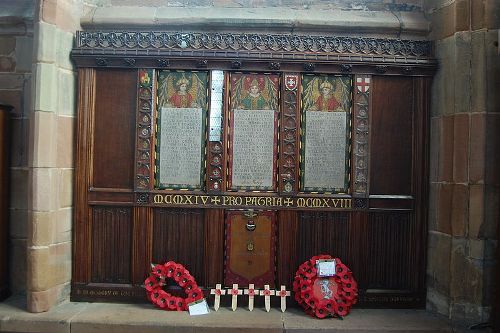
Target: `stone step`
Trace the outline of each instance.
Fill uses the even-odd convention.
[[[283,313],[277,309],[273,309],[268,313],[263,309],[257,308],[250,312],[243,306],[234,312],[227,308],[222,308],[207,315],[191,316],[186,312],[170,312],[157,309],[148,304],[74,303],[70,302],[62,304],[45,313],[33,314],[26,311],[24,298],[16,297],[0,303],[0,332],[71,333],[172,333],[212,332],[216,333],[235,332],[293,332],[297,333],[318,332],[346,332],[350,333],[383,332],[397,333],[402,332],[455,332],[449,321],[440,316],[431,314],[423,310],[385,309],[355,309],[343,320],[332,318],[322,320],[309,317],[299,309],[290,309]]]

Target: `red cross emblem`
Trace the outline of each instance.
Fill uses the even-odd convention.
[[[296,75],[285,75],[285,85],[288,90],[294,90],[297,88],[298,80],[298,76]]]
[[[356,80],[356,85],[359,92],[361,92],[365,93],[369,91],[370,85],[370,78],[366,77],[358,77]]]

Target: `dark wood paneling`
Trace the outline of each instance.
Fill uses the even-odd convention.
[[[93,149],[93,186],[105,188],[133,188],[134,176],[135,117],[136,99],[137,72],[129,70],[97,70],[96,75],[96,95]]]
[[[426,275],[428,220],[429,194],[430,133],[429,125],[430,113],[431,89],[432,79],[424,77],[414,78],[414,89],[415,93],[414,100],[414,129],[414,162],[413,175],[415,199],[414,209],[415,215],[415,225],[411,235],[414,237],[415,245],[416,261],[418,285],[415,291],[419,294],[422,303],[420,306],[425,306],[426,290]]]
[[[169,261],[174,261],[183,264],[190,272],[200,285],[206,280],[205,276],[203,260],[205,256],[204,238],[204,210],[198,209],[167,209],[155,208],[153,220],[153,263],[163,263]]]
[[[150,268],[150,264],[152,260],[152,238],[153,216],[153,209],[150,207],[134,207],[132,245],[132,284],[142,284],[151,270]]]
[[[94,207],[92,210],[92,283],[131,283],[131,260],[132,238],[132,210],[129,208],[117,207]]]
[[[359,280],[361,286],[365,289],[400,290],[404,290],[408,291],[413,290],[417,287],[418,275],[415,270],[418,255],[415,251],[414,223],[411,213],[405,212],[386,212],[382,213],[371,213],[370,212],[364,239],[367,251],[367,257],[365,261],[364,274],[360,275]]]
[[[389,194],[412,195],[412,187],[413,107],[413,82],[411,78],[373,76],[372,101],[370,157],[370,194]]]
[[[315,255],[324,254],[329,254],[340,259],[349,266],[351,260],[348,256],[349,228],[349,213],[345,212],[310,212],[299,212],[297,232],[297,257],[299,264]]]
[[[91,150],[91,146],[93,131],[93,120],[95,100],[95,69],[80,69],[78,73],[79,74],[78,89],[79,93],[78,97],[77,128],[76,150],[75,163],[75,219],[73,229],[73,254],[74,259],[72,277],[72,283],[90,283],[91,263],[91,250],[90,252],[91,227],[90,210],[88,204],[88,191],[90,179],[91,166],[90,164],[92,159]]]
[[[298,212],[287,210],[278,211],[278,235],[277,258],[277,286],[285,285],[289,288],[291,288],[294,276],[297,269],[301,262],[298,261],[296,247],[297,247],[296,238],[298,235]]]
[[[205,212],[205,226],[204,233],[205,231],[204,249],[205,247],[204,256],[204,270],[205,278],[204,285],[208,287],[212,287],[223,281],[224,259],[224,211],[220,209],[207,209]],[[197,281],[200,283],[203,281]]]

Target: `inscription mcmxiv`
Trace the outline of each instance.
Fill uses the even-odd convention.
[[[223,195],[199,195],[177,194],[157,194],[153,196],[151,204],[155,206],[175,207],[184,206],[188,207],[225,208],[273,208],[296,209],[348,210],[352,209],[352,198],[311,197],[288,197],[266,196]]]

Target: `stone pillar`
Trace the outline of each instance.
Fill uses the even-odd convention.
[[[33,39],[33,26],[34,4],[26,2],[19,2],[12,0],[0,1],[0,101],[12,106],[10,125],[11,138],[10,149],[10,164],[9,168],[11,183],[16,185],[10,187],[9,226],[9,260],[10,264],[9,275],[9,282],[12,293],[17,294],[25,292],[26,286],[26,247],[28,211],[27,207],[28,197],[28,118],[30,111],[31,89],[31,74]]]
[[[30,117],[30,136],[29,185],[30,189],[27,248],[27,302],[28,310],[32,312],[48,311],[54,304],[69,299],[71,272],[71,235],[73,215],[73,192],[76,77],[76,73],[69,56],[73,45],[74,33],[79,27],[79,21],[82,5],[80,1],[64,0],[41,0],[37,3],[34,30],[35,39],[33,69],[34,78],[33,87],[33,111]]]
[[[498,53],[499,3],[493,0],[456,0],[452,1],[426,1],[427,11],[432,21],[431,38],[436,41],[436,55],[440,62],[440,68],[434,80],[432,95],[431,141],[431,173],[429,225],[428,290],[428,308],[445,315],[454,320],[471,324],[489,321],[492,302],[495,253],[497,244],[498,208],[500,191],[498,169],[498,161],[500,154],[498,131],[500,124],[500,106],[499,102],[500,64]]]

